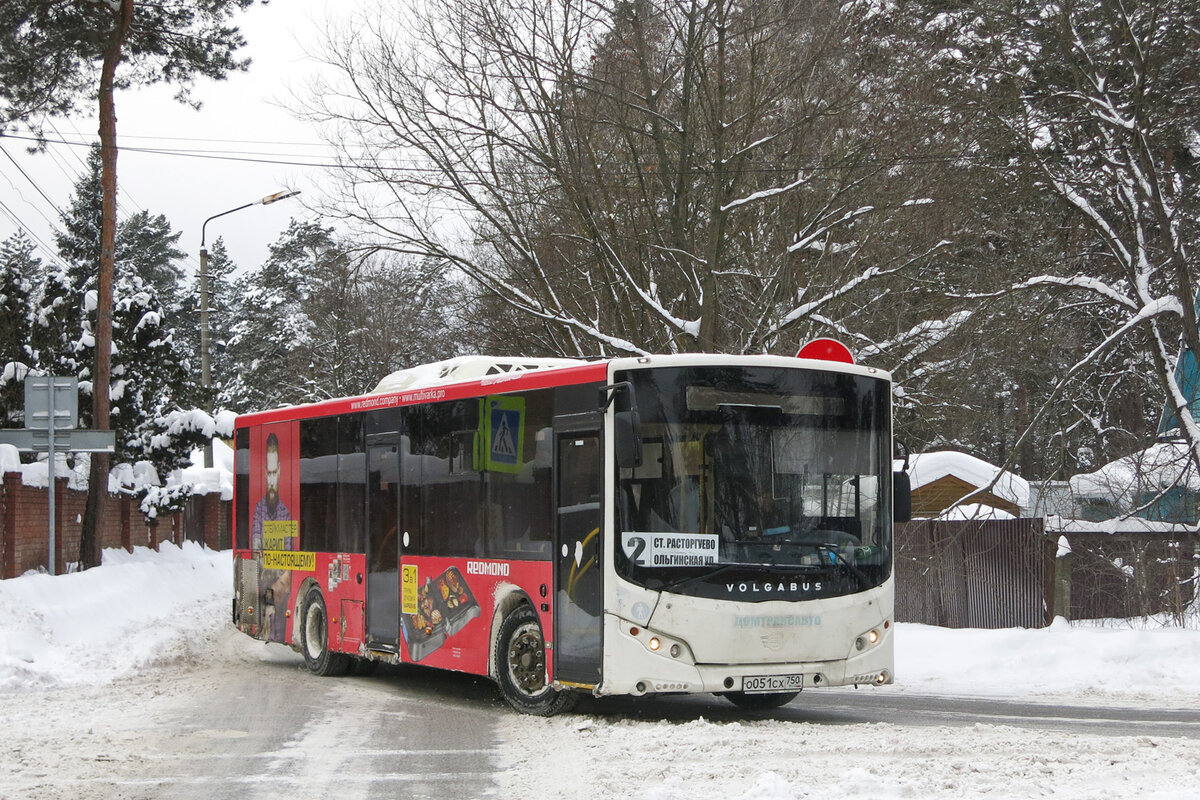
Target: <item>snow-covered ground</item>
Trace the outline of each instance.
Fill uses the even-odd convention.
[[[727,797],[731,798],[866,797],[1195,797],[1200,775],[1193,738],[1066,734],[988,725],[961,728],[883,724],[835,725],[777,720],[647,722],[614,716],[567,715],[547,720],[500,713],[501,763],[512,765],[501,777],[501,796],[534,795],[568,797],[626,797],[633,789],[646,798]],[[102,568],[63,576],[31,575],[0,582],[0,707],[8,745],[20,753],[19,736],[6,721],[22,692],[65,705],[64,709],[41,708],[46,720],[81,714],[105,726],[106,715],[124,707],[97,689],[136,676],[160,675],[193,663],[250,658],[228,624],[231,566],[229,552],[211,552],[189,542],[181,549],[164,543],[160,552],[106,550]],[[1139,622],[1081,626],[1059,623],[1044,630],[948,630],[905,624],[897,625],[897,685],[870,691],[992,697],[1098,705],[1139,705],[1165,708],[1200,707],[1200,631]],[[557,753],[549,762],[536,754]]]

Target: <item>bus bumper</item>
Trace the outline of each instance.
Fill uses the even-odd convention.
[[[606,652],[602,682],[595,690],[596,695],[644,695],[656,693],[718,693],[734,691],[794,691],[802,689],[857,685],[885,685],[894,682],[894,655],[893,628],[882,629],[879,641],[863,644],[861,651],[856,640],[846,642],[847,658],[833,660],[740,664],[707,664],[694,662],[686,642],[676,640],[609,615],[605,624]]]

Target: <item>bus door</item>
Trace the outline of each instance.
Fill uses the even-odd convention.
[[[602,647],[602,488],[600,418],[599,414],[581,414],[555,418],[554,422],[555,466],[555,541],[554,679],[559,682],[592,687],[600,683]]]
[[[368,528],[366,606],[367,645],[372,649],[395,652],[399,645],[400,584],[399,578],[400,542],[398,527],[400,495],[400,457],[397,439],[389,438],[369,441],[367,447],[368,470],[367,483]]]

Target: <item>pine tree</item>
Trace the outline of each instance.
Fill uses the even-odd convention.
[[[198,410],[180,408],[171,388],[183,385],[190,370],[182,345],[177,341],[154,288],[137,275],[126,275],[115,285],[114,340],[118,343],[113,362],[113,380],[111,388],[113,428],[118,432],[116,461],[130,463],[147,462],[154,468],[159,480],[159,486],[141,485],[136,488],[143,511],[150,517],[176,510],[186,498],[186,487],[168,490],[162,486],[171,472],[189,463],[191,450],[203,444],[205,427],[211,427],[211,419]],[[202,420],[190,426],[180,424],[181,419]]]
[[[108,395],[111,400],[110,428],[116,433],[115,463],[151,462],[163,478],[187,461],[200,429],[169,434],[172,424],[164,419],[182,413],[196,394],[187,344],[177,339],[174,321],[180,301],[178,237],[164,216],[141,211],[125,222],[118,233],[118,276],[114,286],[112,357]],[[100,180],[98,154],[93,150],[67,210],[62,213],[62,228],[56,239],[63,265],[48,269],[35,297],[31,339],[38,369],[54,374],[79,377],[81,393],[92,394],[97,302],[96,277],[99,253]],[[180,500],[176,495],[155,490],[147,501],[147,487],[141,491],[151,509]],[[93,408],[81,403],[81,424],[93,425]],[[175,309],[162,301],[160,291],[174,298]]]
[[[46,117],[69,115],[80,103],[96,98],[102,158],[102,201],[100,258],[97,267],[95,374],[98,385],[108,387],[111,376],[112,311],[117,227],[117,162],[115,89],[167,81],[180,87],[177,98],[187,101],[189,88],[198,76],[218,79],[249,64],[233,55],[245,43],[237,29],[226,23],[235,12],[250,5],[253,0],[207,0],[201,3],[153,3],[136,0],[60,0],[8,0],[0,5],[0,131],[15,123],[40,131]],[[108,469],[108,455],[99,453],[91,462],[88,501],[83,518],[80,546],[81,562],[86,569],[101,563],[97,532]],[[110,430],[110,398],[105,390],[93,393],[93,416],[97,429]]]
[[[114,429],[120,432],[116,457],[118,461],[135,462],[144,458],[149,446],[148,428],[152,425],[156,409],[173,394],[172,387],[180,385],[186,372],[186,364],[181,361],[174,340],[174,331],[164,319],[164,312],[154,288],[146,285],[139,276],[126,276],[119,279],[114,289],[116,304],[114,311],[114,340],[118,343],[114,354],[113,379],[110,391],[113,403],[112,418]]]
[[[270,248],[268,259],[259,269],[247,274],[239,283],[240,315],[231,328],[229,356],[237,366],[236,373],[222,388],[219,397],[220,405],[240,411],[314,399],[309,384],[311,377],[308,345],[312,340],[314,324],[307,312],[306,303],[310,295],[311,280],[321,259],[336,257],[332,230],[314,223],[293,221]]]
[[[61,214],[61,229],[55,237],[64,266],[50,270],[38,296],[33,339],[40,368],[54,374],[79,377],[82,391],[90,395],[96,327],[96,283],[100,246],[101,185],[99,149],[90,150],[85,171],[79,176],[69,207]],[[121,224],[117,238],[118,283],[123,283],[125,294],[151,293],[159,316],[175,317],[180,303],[180,261],[185,255],[176,247],[180,234],[173,232],[165,216],[140,211]],[[186,372],[173,370],[171,382],[163,386],[175,397],[185,398],[194,394],[187,386],[191,376]],[[114,322],[113,345],[117,352],[135,350],[138,344],[127,337],[135,335],[130,325],[117,332]],[[124,382],[113,365],[111,386],[118,387]],[[187,355],[184,347],[177,347],[171,356],[177,361]],[[81,418],[91,424],[91,408],[81,410]],[[121,433],[126,429],[114,419],[112,429]],[[130,300],[118,294],[113,307]]]
[[[33,281],[41,271],[41,261],[33,256],[34,246],[21,231],[0,243],[0,427],[23,427],[22,410],[24,406],[23,381],[33,361],[30,316]]]
[[[88,380],[89,366],[84,360],[87,356],[84,340],[83,301],[84,297],[82,288],[76,286],[77,272],[69,266],[58,264],[49,267],[34,294],[30,339],[34,358],[38,369],[47,374],[68,377],[73,376]],[[81,408],[81,420],[88,421],[88,410]]]
[[[151,216],[148,211],[140,210],[119,225],[117,237],[117,275],[135,275],[141,278],[144,284],[154,288],[165,310],[173,315],[181,310],[183,301],[183,273],[181,262],[187,255],[177,247],[182,233],[173,232],[165,215]]]

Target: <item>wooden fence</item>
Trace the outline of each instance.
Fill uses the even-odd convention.
[[[1066,533],[1046,531],[1041,518],[998,521],[947,521],[919,520],[896,527],[896,620],[957,628],[1042,627],[1058,616],[1075,619],[1140,617],[1165,613],[1182,623],[1184,612],[1194,602],[1200,565],[1200,542],[1195,533],[1150,531]]]
[[[920,520],[897,526],[896,571],[896,620],[957,628],[1041,627],[1052,620],[1056,545],[1045,536],[1040,518],[984,522]]]

